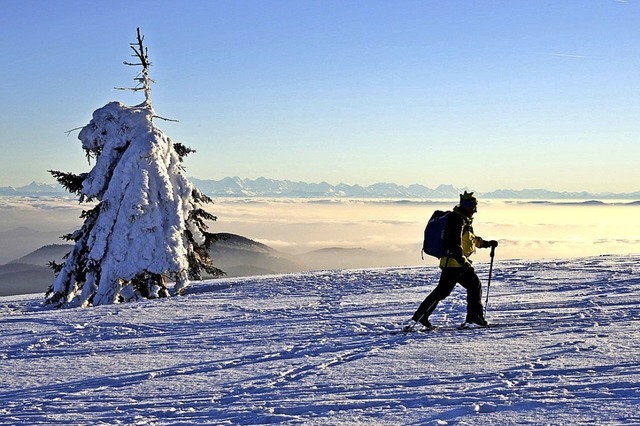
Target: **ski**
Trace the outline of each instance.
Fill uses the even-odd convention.
[[[496,325],[493,324],[479,325],[472,323],[471,323],[464,322],[458,326],[457,329],[460,330],[465,330],[482,329],[495,327]]]
[[[358,333],[361,335],[369,335],[373,334],[380,335],[389,335],[393,336],[402,335],[409,335],[418,333],[422,334],[435,333],[435,334],[469,330],[476,330],[500,327],[504,327],[508,324],[489,324],[486,326],[480,326],[475,324],[463,323],[458,325],[438,326],[427,327],[423,326],[419,327],[408,325],[398,329],[374,332],[375,333],[367,332]]]
[[[406,334],[421,333],[428,333],[432,332],[436,333],[441,332],[446,332],[468,330],[475,330],[493,328],[497,327],[504,326],[504,324],[489,324],[485,326],[480,326],[475,324],[465,323],[459,324],[461,325],[451,327],[451,326],[438,327],[436,326],[428,327],[412,328],[408,326],[403,328],[399,330],[394,330],[389,332],[389,334],[394,335]]]
[[[424,326],[418,327],[406,326],[399,330],[393,330],[389,332],[389,334],[394,335],[404,334],[421,333],[426,333],[434,330],[434,327],[428,327]]]

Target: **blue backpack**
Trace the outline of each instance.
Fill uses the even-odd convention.
[[[422,252],[440,259],[442,257],[446,254],[444,240],[445,229],[448,222],[451,211],[444,211],[436,210],[431,217],[428,222],[425,229]]]

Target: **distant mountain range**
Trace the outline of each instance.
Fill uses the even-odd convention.
[[[227,177],[220,180],[205,180],[190,178],[196,187],[211,197],[274,197],[305,198],[328,197],[351,198],[416,198],[439,199],[455,199],[465,188],[458,188],[452,185],[439,185],[434,189],[418,184],[406,186],[390,183],[378,183],[368,186],[340,184],[333,185],[326,182],[316,183],[296,182],[288,180],[277,180],[260,177],[256,179],[244,179],[237,177]],[[619,199],[640,200],[640,191],[629,193],[620,193],[560,192],[543,189],[527,189],[519,190],[502,189],[478,194],[487,199],[537,199],[546,200],[571,199],[590,200]],[[0,187],[0,195],[29,196],[62,196],[70,194],[59,184],[45,184],[33,182],[23,187]]]

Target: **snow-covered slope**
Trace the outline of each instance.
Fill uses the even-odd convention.
[[[395,336],[388,333],[408,318],[433,285],[439,272],[433,267],[339,271],[195,282],[185,297],[82,309],[44,310],[39,296],[0,297],[0,424],[146,424],[163,425],[206,424],[421,424],[640,424],[640,256],[597,257],[558,261],[495,261],[487,315],[496,328],[456,331],[455,326],[464,318],[465,294],[459,286],[431,318],[439,328],[434,332]],[[479,275],[486,280],[488,265],[477,265]]]

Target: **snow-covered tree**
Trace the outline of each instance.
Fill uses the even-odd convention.
[[[181,294],[192,279],[200,279],[203,270],[212,275],[221,275],[221,271],[213,266],[209,253],[210,246],[216,239],[215,235],[207,232],[206,220],[217,219],[202,208],[202,204],[211,202],[210,198],[199,192],[183,174],[182,161],[192,150],[171,140],[154,123],[155,114],[151,99],[148,55],[138,28],[137,42],[131,45],[140,63],[128,64],[143,66],[142,74],[135,79],[141,84],[132,90],[145,90],[145,101],[137,106],[129,107],[114,101],[95,111],[89,124],[82,128],[78,136],[89,161],[95,160],[95,166],[87,173],[78,174],[50,171],[55,178],[71,192],[79,196],[79,201],[96,205],[82,213],[83,225],[79,230],[62,238],[76,242],[62,264],[50,264],[58,274],[46,295],[46,301],[57,306],[83,306],[108,304],[139,299],[168,296],[167,279],[175,281],[174,293]]]

